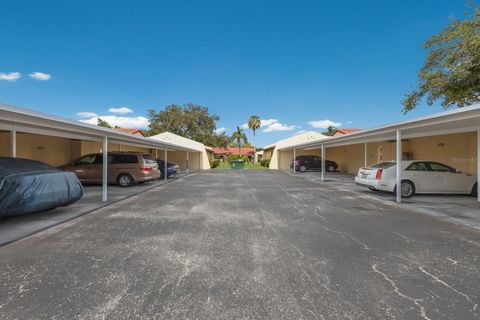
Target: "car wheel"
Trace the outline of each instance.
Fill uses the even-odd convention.
[[[327,169],[328,172],[335,172],[335,166],[333,165],[329,165]]]
[[[478,183],[476,183],[473,188],[471,192],[471,194],[473,197],[477,197],[478,195]]]
[[[121,187],[126,187],[130,186],[134,184],[134,180],[131,175],[124,173],[125,174],[120,174],[117,179],[117,184]]]
[[[306,172],[307,170],[307,168],[306,167],[302,165],[303,166],[299,166],[301,167],[299,168],[301,172]]]
[[[413,183],[409,181],[402,181],[401,184],[401,194],[402,198],[410,198],[415,192],[415,187]]]

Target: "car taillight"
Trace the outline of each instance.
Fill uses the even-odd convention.
[[[140,166],[140,170],[143,172],[151,172],[153,171],[153,167],[150,167]]]
[[[383,169],[378,169],[376,175],[376,180],[381,180],[383,171]]]

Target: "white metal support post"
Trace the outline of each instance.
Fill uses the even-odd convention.
[[[296,148],[294,148],[293,151],[293,172],[295,175],[296,171]]]
[[[189,151],[187,151],[186,156],[186,173],[189,174]]]
[[[478,177],[480,174],[480,128],[477,132],[477,200],[480,204],[480,192],[478,192]]]
[[[324,182],[325,170],[325,149],[323,143],[321,146],[321,181]]]
[[[397,185],[396,192],[396,200],[398,203],[402,203],[401,192],[402,170],[402,146],[401,131],[397,129],[396,134],[396,187]]]
[[[168,169],[167,160],[168,162],[167,156],[168,158],[168,153],[167,149],[164,149],[164,180],[167,181],[168,177]]]
[[[104,136],[103,139],[102,156],[103,154],[102,173],[102,201],[105,202],[108,200],[108,195],[107,197],[108,191],[107,189],[108,185],[107,186],[108,178],[108,137]]]
[[[367,167],[368,165],[368,153],[367,144],[365,141],[364,146],[364,167]]]
[[[13,126],[11,132],[11,155],[14,159],[16,156],[16,130],[15,126]]]

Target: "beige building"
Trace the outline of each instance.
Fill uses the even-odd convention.
[[[286,164],[292,160],[292,153],[300,154],[307,153],[320,155],[324,154],[326,159],[337,162],[340,171],[349,174],[356,174],[360,167],[371,165],[379,162],[393,160],[397,162],[404,160],[428,160],[441,162],[464,172],[475,174],[480,172],[479,154],[480,134],[480,105],[461,108],[375,128],[310,142],[303,142],[281,146],[277,143],[275,148],[278,158],[271,168],[286,169]],[[397,173],[397,186],[401,181],[401,172],[400,169]],[[400,187],[397,193],[397,201],[401,202]],[[326,173],[322,172],[322,181]],[[276,168],[275,163],[280,163]]]
[[[263,159],[270,159],[269,169],[289,169],[291,161],[294,157],[294,152],[292,147],[298,145],[323,140],[329,138],[322,134],[312,131],[308,132],[302,133],[286,139],[279,141],[274,144],[264,147],[263,152]],[[306,150],[298,150],[295,155],[311,155],[315,154],[318,155],[318,151]]]
[[[145,137],[120,131],[87,124],[72,120],[41,113],[21,108],[0,104],[0,156],[17,157],[41,161],[54,166],[59,166],[69,163],[85,154],[94,153],[103,153],[103,169],[102,200],[107,201],[107,163],[108,159],[107,152],[112,151],[129,151],[149,153],[153,155],[170,154],[172,162],[177,162],[181,166],[185,167],[190,157],[191,170],[208,169],[209,165],[208,158],[205,162],[206,153],[205,147],[197,142],[166,133],[155,139]]]
[[[206,146],[201,143],[175,134],[169,132],[165,132],[148,138],[151,139],[170,143],[174,145],[182,145],[198,152],[182,151],[183,150],[168,151],[167,156],[167,161],[179,165],[181,170],[193,170],[191,171],[210,169],[209,154]],[[166,155],[162,152],[157,157],[164,160]]]

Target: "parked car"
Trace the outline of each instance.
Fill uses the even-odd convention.
[[[83,195],[84,190],[80,182],[73,173],[63,171],[39,161],[18,158],[4,157],[0,157],[0,217],[17,215],[42,211],[69,205],[79,200]]]
[[[152,155],[143,153],[127,152],[110,152],[108,155],[108,183],[115,183],[122,187],[127,187],[137,183],[160,179],[160,172],[157,163]],[[103,156],[100,152],[86,155],[78,159],[67,165],[61,167],[62,170],[74,172],[82,183],[89,184],[97,184],[102,182],[102,172]]]
[[[477,196],[477,175],[467,173],[463,173],[458,170],[439,162],[422,160],[417,160],[413,161],[402,161],[402,171],[401,196],[407,198],[416,193],[445,194],[470,194],[473,196]],[[379,190],[391,192],[396,192],[396,162],[382,162],[371,166],[359,169],[355,181],[357,185],[365,186],[373,190]]]
[[[175,164],[167,162],[167,178],[178,173],[179,171],[179,166]],[[165,168],[165,164],[164,160],[158,159],[156,159],[157,162],[160,170],[161,172],[161,178],[164,178],[165,174],[164,172]]]
[[[295,170],[298,171],[303,172],[311,170],[321,170],[322,164],[322,158],[318,156],[312,155],[302,155],[296,157],[294,161],[293,159],[290,166],[292,169],[295,163]],[[333,161],[325,159],[325,171],[330,172],[335,172],[338,168],[338,164]]]

